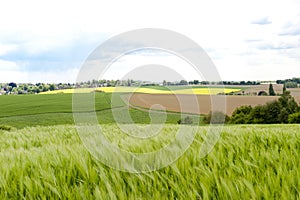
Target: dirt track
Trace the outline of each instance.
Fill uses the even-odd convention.
[[[208,95],[180,95],[156,94],[141,94],[135,93],[130,97],[129,101],[132,105],[145,108],[149,108],[155,104],[159,104],[163,106],[167,110],[171,111],[191,113],[198,114],[208,114],[211,109],[211,97]],[[264,103],[280,98],[277,96],[226,96],[226,114],[231,115],[234,110],[238,107],[245,105],[249,105],[253,106],[261,104],[266,104]],[[295,99],[300,104],[300,97]],[[198,105],[195,104],[198,103]]]

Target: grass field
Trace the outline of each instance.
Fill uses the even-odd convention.
[[[19,128],[35,126],[44,126],[55,125],[72,124],[74,123],[72,109],[72,94],[57,94],[53,95],[6,95],[0,96],[0,106],[1,110],[0,115],[0,125],[7,125]],[[111,93],[103,93],[95,92],[95,102],[96,100],[95,109],[99,123],[115,123],[115,120],[111,109],[127,109],[123,101],[118,102],[111,105]],[[129,110],[131,117],[134,122],[143,123],[145,124],[150,123],[151,119],[148,112],[143,110],[133,108],[129,108]],[[172,113],[168,112],[167,115],[166,123],[176,124],[181,117],[179,113]],[[192,116],[195,123],[202,120],[197,116]]]
[[[0,130],[0,199],[139,199],[300,199],[300,193],[300,136],[299,131],[300,125],[270,125],[234,126],[226,126],[219,141],[212,152],[205,159],[200,159],[198,155],[207,127],[199,128],[195,141],[180,159],[170,166],[151,173],[131,174],[110,169],[97,161],[87,152],[75,130],[71,125],[59,125],[61,126],[31,127],[18,130],[6,131]],[[146,143],[133,143],[111,132],[117,125],[108,124],[103,126],[106,134],[110,136],[110,140],[118,143],[123,149],[134,150],[140,148],[146,150],[161,146],[153,140]],[[168,138],[175,136],[167,131],[162,137]],[[167,125],[167,130],[171,131],[178,125]]]

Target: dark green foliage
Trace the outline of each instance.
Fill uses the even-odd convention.
[[[210,124],[208,123],[213,124],[221,124],[229,122],[230,118],[227,115],[220,111],[213,111],[215,112],[211,112],[206,116],[205,116],[203,120],[205,122],[203,123]]]
[[[252,110],[249,117],[250,117],[249,123],[250,122],[256,124],[262,124],[264,123],[265,113],[266,115],[266,110],[264,106],[262,105],[258,105],[260,106],[255,106]]]
[[[276,101],[269,102],[264,106],[266,111],[265,114],[264,122],[268,124],[280,123],[279,118],[280,112],[281,114],[282,107],[280,103],[281,102],[274,100]]]
[[[17,84],[13,82],[12,82],[7,85],[13,87],[11,88],[17,87]]]
[[[289,114],[286,108],[282,108],[282,109],[278,117],[279,117],[279,122],[284,123],[288,123],[288,120]]]
[[[300,84],[300,78],[297,78],[295,77],[291,79],[279,80],[276,81],[277,84],[284,84],[288,82],[294,82],[298,84]]]
[[[279,101],[282,106],[282,107],[286,108],[287,112],[290,114],[297,112],[299,109],[299,107],[297,103],[293,97],[291,96],[289,91],[286,91],[279,99]]]
[[[179,124],[193,124],[193,119],[190,117],[189,116],[185,117],[182,121],[181,119],[176,122]]]
[[[272,84],[270,84],[269,87],[269,94],[270,96],[274,96],[277,94],[275,92]]]
[[[188,82],[185,80],[181,80],[179,83],[179,85],[188,85]]]
[[[52,83],[49,87],[50,92],[51,91],[55,90],[55,85],[53,84]]]
[[[300,123],[300,112],[296,112],[298,113],[294,113],[290,115],[289,114],[288,121],[290,123]]]
[[[252,109],[252,107],[250,106],[242,106],[238,108],[233,112],[231,119],[230,117],[230,123],[237,124],[245,124],[249,123],[249,114],[251,113]]]
[[[275,100],[264,105],[258,105],[253,108],[249,106],[243,106],[236,109],[233,113],[231,118],[230,123],[235,124],[251,124],[249,123],[258,124],[268,124],[285,123],[289,123],[289,115],[290,115],[299,111],[299,107],[297,103],[294,98],[289,94],[291,92],[285,91],[281,97],[277,100]],[[293,121],[295,121],[294,119],[293,117]],[[295,123],[297,122],[292,122]]]
[[[0,125],[0,130],[3,130],[8,131],[12,130],[12,127],[7,125]]]
[[[188,116],[184,119],[184,123],[187,124],[192,124],[193,122],[192,118]]]
[[[298,87],[297,82],[294,82],[290,81],[285,83],[286,88],[297,88]]]
[[[286,86],[287,85],[283,84],[283,95],[286,91]]]

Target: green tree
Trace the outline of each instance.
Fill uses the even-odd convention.
[[[252,108],[249,106],[243,106],[236,109],[233,113],[230,122],[234,124],[260,123],[272,124],[275,123],[297,123],[297,115],[292,114],[299,112],[300,108],[296,101],[291,95],[289,91],[285,91],[278,100],[275,100],[264,105],[259,105]]]
[[[298,87],[297,82],[289,81],[285,83],[287,89],[288,88],[297,88]]]
[[[17,84],[13,82],[12,82],[7,85],[10,86],[13,88],[17,87]]]
[[[188,82],[185,80],[181,80],[179,83],[179,85],[188,85]]]
[[[193,124],[193,119],[190,117],[189,116],[185,117],[182,121],[181,119],[176,122],[179,124]]]
[[[44,88],[42,84],[38,86],[39,93],[40,91],[41,93],[44,89]]]
[[[166,80],[163,80],[163,86],[166,86],[167,84]]]
[[[242,106],[238,108],[233,112],[233,113],[230,119],[230,123],[235,124],[246,124],[250,123],[250,114],[252,110],[252,107],[250,106]]]
[[[282,123],[288,123],[288,120],[289,114],[286,108],[282,108],[280,113],[279,116],[279,122]]]
[[[28,85],[27,84],[23,84],[22,86],[22,90],[25,92],[27,92],[28,89]]]
[[[50,84],[49,89],[51,91],[55,90],[55,88],[56,88],[54,84]]]
[[[275,101],[268,102],[265,106],[264,105],[266,113],[265,111],[264,123],[269,124],[280,123],[279,118],[280,113],[281,115],[282,107],[279,101],[274,100]]]
[[[194,80],[193,83],[194,85],[198,85],[199,84],[199,80]]]
[[[7,86],[7,91],[11,92],[13,88],[12,86]]]
[[[286,91],[286,86],[287,85],[283,84],[283,95]]]
[[[269,87],[269,94],[270,96],[274,96],[277,94],[275,92],[272,84],[270,84]]]
[[[261,105],[257,105],[259,106],[255,106],[252,110],[250,114],[249,113],[250,122],[256,124],[261,124],[265,123],[265,119],[266,111],[265,106]]]
[[[19,94],[23,94],[24,92],[24,90],[20,88],[18,88],[17,93]]]
[[[17,94],[17,87],[12,88],[12,91],[11,92],[15,94]]]
[[[288,113],[288,114],[292,114],[298,111],[299,111],[299,107],[296,101],[295,100],[291,95],[289,91],[287,91],[283,94],[282,94],[278,101],[279,101],[282,107],[285,108]]]
[[[43,87],[43,92],[48,91],[50,87],[48,84],[44,84]]]

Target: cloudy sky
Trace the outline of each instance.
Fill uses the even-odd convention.
[[[220,1],[215,0],[205,1],[116,1],[112,0],[104,2],[98,1],[35,1],[31,0],[23,1],[12,0],[1,2],[0,11],[0,82],[74,82],[81,66],[92,51],[103,42],[113,36],[123,32],[141,28],[159,28],[168,29],[183,34],[198,43],[208,54],[217,68],[223,80],[271,80],[300,77],[300,1],[296,0],[273,1],[263,0],[240,1],[236,0]],[[115,63],[116,67],[106,74],[104,78],[117,78],[119,68],[125,69],[133,63],[144,65],[154,63],[168,65],[175,68],[177,64],[183,68],[187,79],[197,78],[188,68],[179,61],[167,56],[160,56],[152,60],[147,56],[130,55]]]

